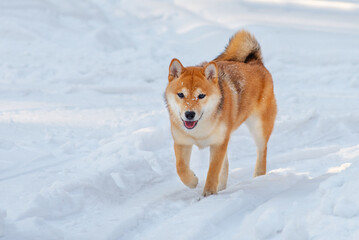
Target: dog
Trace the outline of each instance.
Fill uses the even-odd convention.
[[[184,67],[178,59],[173,58],[169,66],[168,83],[165,92],[165,100],[169,114],[174,145],[174,149],[176,160],[176,170],[182,182],[190,188],[195,188],[198,183],[198,178],[190,168],[190,158],[193,144],[201,148],[210,147],[210,163],[202,196],[206,197],[226,188],[228,176],[228,162],[227,149],[231,134],[243,123],[247,125],[253,137],[257,147],[257,158],[254,173],[254,177],[266,174],[266,166],[267,144],[273,129],[277,110],[271,75],[263,64],[261,49],[255,37],[245,30],[241,30],[232,37],[222,53],[210,62],[195,66]]]

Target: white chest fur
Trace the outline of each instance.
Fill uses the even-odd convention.
[[[175,143],[179,144],[188,145],[195,145],[199,147],[199,148],[203,148],[207,147],[211,145],[221,144],[224,140],[226,135],[226,128],[225,124],[220,124],[214,127],[208,126],[201,126],[200,128],[191,130],[180,130],[176,128],[172,127],[172,133]]]

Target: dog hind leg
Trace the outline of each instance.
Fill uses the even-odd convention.
[[[260,116],[255,115],[251,115],[246,121],[246,124],[250,131],[253,137],[257,147],[257,157],[255,169],[254,173],[254,177],[267,174],[266,173],[266,164],[267,146],[267,142],[269,138],[270,137],[266,138],[263,127],[263,122]]]
[[[219,191],[226,189],[228,177],[228,172],[229,164],[228,159],[228,155],[227,152],[223,163],[222,169],[220,174],[218,190]]]

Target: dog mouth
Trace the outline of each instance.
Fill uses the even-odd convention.
[[[199,120],[195,121],[183,121],[184,125],[187,129],[192,129],[197,125],[198,121]]]
[[[197,124],[201,119],[203,115],[203,112],[198,120],[190,121],[186,121],[181,118],[181,119],[183,123],[186,128],[187,129],[191,130],[191,129],[195,128]]]

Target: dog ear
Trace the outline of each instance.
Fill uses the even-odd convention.
[[[173,58],[170,64],[169,69],[169,73],[168,78],[169,82],[170,82],[176,79],[180,76],[183,71],[184,67],[183,66],[179,60],[175,58]]]
[[[208,80],[214,82],[212,83],[217,83],[218,81],[218,68],[216,63],[212,61],[213,62],[208,63],[208,65],[206,66],[204,71],[205,75],[205,76]]]

